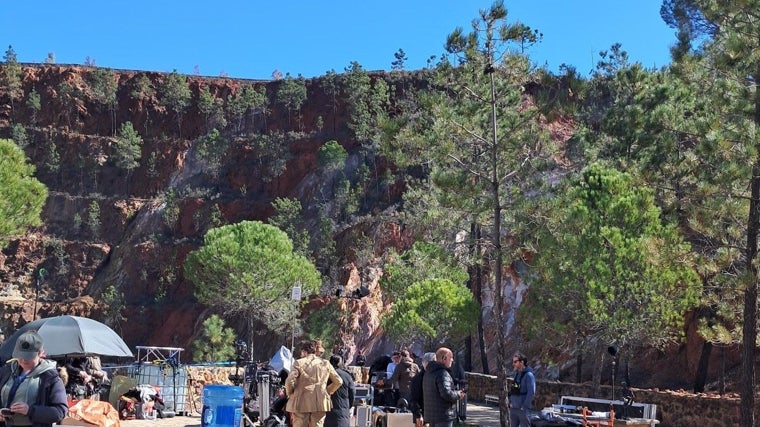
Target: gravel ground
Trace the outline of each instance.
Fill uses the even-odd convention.
[[[189,416],[178,416],[170,418],[151,420],[125,420],[121,421],[121,426],[126,427],[180,427],[184,426],[193,427],[200,427],[201,423],[200,414],[193,414]],[[466,422],[467,425],[485,427],[500,427],[498,407],[479,404],[468,403],[468,416]]]
[[[151,420],[121,420],[120,425],[124,427],[180,427],[184,426],[199,427],[201,426],[201,419],[199,414],[194,414],[189,416],[177,416],[170,418]]]

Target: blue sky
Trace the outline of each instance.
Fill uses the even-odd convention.
[[[431,55],[440,55],[447,35],[457,27],[469,30],[471,21],[478,16],[478,10],[490,7],[493,1],[469,0],[409,0],[403,1],[311,0],[271,1],[249,0],[186,1],[162,0],[70,0],[41,2],[25,1],[6,1],[0,9],[0,49],[3,53],[12,44],[20,62],[43,62],[51,51],[59,64],[83,64],[88,56],[99,67],[170,72],[216,76],[223,74],[236,78],[270,79],[275,70],[295,76],[316,77],[330,70],[341,72],[354,60],[368,70],[388,70],[399,47],[407,56],[406,69],[422,69]],[[543,32],[543,42],[527,51],[533,61],[556,72],[561,63],[573,65],[583,74],[589,73],[598,59],[598,52],[619,41],[632,59],[650,68],[669,64],[669,48],[675,41],[675,31],[665,26],[659,15],[661,0],[505,0],[510,22],[519,21]]]

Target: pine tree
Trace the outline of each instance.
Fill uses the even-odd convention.
[[[297,128],[301,130],[301,123],[300,110],[307,97],[307,91],[304,78],[299,74],[297,78],[293,78],[288,72],[282,81],[276,95],[277,103],[288,111],[288,122],[292,127],[291,118],[291,114],[295,112],[298,120]]]
[[[136,169],[140,164],[141,154],[141,150],[143,139],[134,128],[131,122],[126,122],[121,125],[117,134],[114,146],[114,157],[116,166],[127,171],[126,179],[127,189],[129,182],[129,176],[132,170]]]
[[[337,128],[337,117],[338,97],[340,94],[340,86],[341,78],[334,70],[330,70],[318,80],[320,85],[320,86],[327,96],[329,100],[327,106],[332,113],[332,131],[335,132]]]
[[[407,59],[406,54],[403,49],[399,49],[394,55],[395,60],[391,64],[391,69],[394,71],[400,71],[405,69],[405,63]]]
[[[217,315],[212,315],[203,322],[202,337],[194,342],[193,359],[197,362],[216,362],[233,360],[235,355],[235,349],[234,344],[235,336],[234,331],[230,328],[225,326],[224,320]]]
[[[32,89],[32,90],[27,97],[26,104],[27,108],[31,109],[31,120],[32,124],[36,124],[37,119],[37,115],[38,115],[41,109],[41,103],[40,96],[36,89]]]
[[[494,309],[493,328],[496,332],[496,374],[504,382],[507,369],[506,331],[504,281],[505,260],[519,262],[530,233],[519,214],[528,211],[522,205],[528,203],[523,187],[541,185],[531,179],[550,163],[551,146],[548,136],[540,125],[541,118],[538,110],[525,103],[523,86],[530,78],[530,65],[527,56],[508,52],[509,43],[528,44],[538,41],[537,33],[524,25],[506,23],[507,11],[502,2],[497,2],[488,10],[481,11],[480,19],[473,21],[473,31],[468,34],[457,28],[447,39],[446,48],[449,56],[436,67],[433,88],[417,93],[409,103],[417,106],[398,119],[381,123],[386,135],[381,150],[401,166],[417,165],[424,168],[429,178],[415,182],[405,197],[405,208],[420,213],[426,230],[433,231],[440,227],[468,230],[472,233],[457,252],[468,253],[472,278],[480,277],[485,272],[492,272]],[[500,410],[502,426],[508,421],[505,395]],[[482,283],[471,283],[472,292],[479,299]],[[485,360],[485,346],[481,337],[482,356]],[[446,234],[428,237],[434,240]]]
[[[145,127],[144,131],[147,136],[150,121],[150,115],[148,106],[150,102],[154,101],[156,94],[156,90],[151,80],[144,74],[142,74],[136,79],[133,90],[130,92],[130,96],[134,99],[138,100],[143,106],[142,110],[145,112]]]
[[[177,70],[175,70],[167,76],[159,91],[160,95],[160,101],[161,105],[174,112],[178,125],[178,132],[181,137],[182,119],[185,112],[190,105],[192,96],[189,85],[185,76],[178,74]]]
[[[373,80],[367,72],[358,62],[354,61],[346,68],[343,78],[343,92],[346,96],[346,101],[349,117],[348,127],[354,132],[356,138],[365,148],[374,149],[374,134],[379,124],[386,115],[386,110],[390,102],[389,85],[382,79]]]
[[[642,347],[664,348],[681,340],[683,320],[687,312],[698,304],[701,293],[701,282],[696,269],[696,258],[674,224],[664,223],[652,190],[638,186],[632,176],[600,163],[593,163],[572,180],[572,185],[549,197],[548,222],[540,231],[537,241],[538,251],[531,266],[535,276],[530,293],[520,310],[523,325],[547,347],[570,349],[581,343],[597,349],[592,355],[595,360],[594,385],[598,392],[602,364],[600,359],[606,348],[598,349],[599,344],[613,343],[631,350]],[[575,348],[577,355],[584,348]]]
[[[204,117],[206,122],[206,128],[207,132],[214,128],[223,129],[226,125],[226,120],[223,113],[223,101],[215,95],[211,93],[208,85],[203,85],[199,91],[198,102],[198,106],[199,110]]]
[[[118,76],[112,71],[105,68],[96,68],[91,73],[89,77],[92,97],[100,109],[104,109],[110,113],[111,119],[111,133],[113,136],[116,132],[116,113],[118,105],[117,91],[118,87]]]
[[[727,212],[720,202],[735,206],[732,216],[726,216],[722,229],[731,233],[713,229],[718,242],[723,242],[726,237],[741,233],[742,243],[737,246],[729,246],[730,242],[720,245],[721,253],[734,259],[726,281],[742,293],[743,303],[742,315],[741,426],[748,427],[755,425],[755,362],[758,328],[758,241],[760,234],[760,140],[757,136],[760,123],[760,93],[757,89],[757,82],[760,78],[760,58],[755,54],[760,47],[760,23],[756,20],[758,2],[715,2],[699,0],[669,0],[663,4],[663,15],[667,21],[679,29],[679,44],[674,52],[678,62],[678,71],[709,103],[707,109],[690,112],[687,122],[699,124],[704,136],[699,142],[698,151],[704,159],[704,166],[699,171],[711,186],[722,189],[714,201],[720,212]],[[745,220],[736,221],[740,211]]]
[[[308,259],[294,252],[292,243],[285,233],[273,226],[256,221],[245,221],[208,230],[204,238],[204,245],[187,256],[184,266],[185,276],[195,284],[195,294],[199,301],[210,306],[217,306],[230,315],[259,320],[272,332],[282,332],[291,327],[299,307],[290,298],[290,292],[295,283],[299,283],[304,294],[317,292],[321,283],[320,275]]]
[[[35,168],[29,162],[24,153],[12,140],[0,139],[0,181],[4,183],[0,187],[0,241],[0,248],[4,248],[10,239],[23,233],[27,228],[41,225],[40,215],[48,194],[47,188],[35,178]]]
[[[1,79],[2,84],[5,88],[7,95],[10,99],[12,115],[15,110],[15,101],[23,98],[23,80],[22,82],[23,70],[17,60],[17,56],[12,46],[10,44],[4,55],[3,59]]]

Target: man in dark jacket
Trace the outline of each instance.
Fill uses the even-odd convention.
[[[465,397],[465,390],[455,390],[450,370],[453,360],[453,354],[450,349],[443,347],[436,351],[436,361],[430,362],[423,380],[424,421],[432,427],[452,427],[457,417],[456,402]]]
[[[512,359],[513,367],[515,370],[515,376],[512,385],[509,390],[509,402],[510,426],[517,427],[530,427],[529,415],[532,410],[533,401],[536,387],[534,374],[531,368],[527,366],[527,358],[522,352],[516,352]]]
[[[425,420],[423,414],[424,410],[423,391],[423,381],[426,370],[429,363],[435,360],[435,353],[430,352],[424,354],[421,358],[421,365],[419,373],[412,379],[410,390],[410,400],[409,402],[414,424],[418,427],[423,427]]]
[[[19,426],[50,427],[64,418],[68,410],[67,399],[64,386],[56,368],[56,363],[50,360],[42,359],[43,351],[43,342],[41,336],[34,331],[28,331],[19,336],[16,342],[13,353],[14,360],[0,367],[0,408],[9,409],[13,414],[0,415],[0,426],[11,425]]]
[[[341,356],[336,355],[332,355],[329,360],[337,373],[341,378],[343,383],[339,389],[331,395],[332,405],[331,411],[327,412],[323,427],[349,427],[350,423],[351,410],[355,397],[355,385],[352,375],[346,371]]]

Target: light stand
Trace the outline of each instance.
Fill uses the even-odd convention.
[[[240,386],[244,382],[243,378],[239,373],[239,369],[243,361],[247,360],[248,356],[248,352],[247,343],[241,339],[237,339],[234,343],[236,351],[235,368],[235,375],[228,375],[228,379],[236,386]]]
[[[36,280],[35,293],[35,297],[33,313],[33,319],[36,319],[37,311],[37,304],[39,297],[41,280],[44,278],[45,270],[44,268],[40,268],[38,271],[37,279]]]
[[[626,420],[629,419],[628,413],[628,409],[633,403],[635,397],[633,392],[626,381],[624,381],[620,384],[623,386],[622,396],[623,404],[623,414],[622,419]]]
[[[610,402],[610,419],[613,420],[614,418],[615,383],[616,363],[619,353],[619,347],[613,344],[607,347],[608,352],[612,357],[612,398]]]
[[[293,321],[291,333],[291,353],[295,353],[295,347],[294,343],[295,337],[295,331],[297,324],[297,316],[296,316],[300,301],[301,297],[301,288],[300,283],[297,282],[292,289],[291,295],[291,299],[293,302]]]
[[[233,382],[234,386],[239,386],[244,383],[244,376],[240,375],[239,371],[241,364],[244,364],[249,358],[248,347],[246,341],[239,339],[234,342],[236,351],[235,368],[235,375],[228,375],[228,379]],[[245,408],[245,398],[241,414],[243,421],[243,426],[247,425],[251,427],[255,427],[255,424],[246,413]]]

